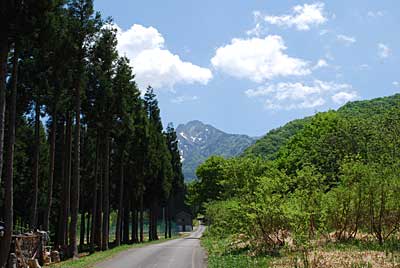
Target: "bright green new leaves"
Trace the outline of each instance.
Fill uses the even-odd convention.
[[[339,110],[319,113],[296,126],[289,136],[285,128],[273,132],[274,136],[265,136],[264,141],[279,140],[280,147],[277,153],[270,152],[272,147],[265,147],[266,153],[261,159],[253,156],[262,154],[262,150],[249,149],[243,158],[226,159],[219,157],[212,157],[197,169],[198,179],[189,186],[189,200],[194,207],[205,213],[211,224],[210,231],[214,236],[225,237],[245,237],[249,247],[255,247],[258,251],[267,252],[274,251],[284,245],[295,246],[312,243],[321,238],[340,241],[365,237],[375,240],[382,244],[391,239],[397,239],[400,231],[400,101],[399,94],[391,97],[347,105]]]

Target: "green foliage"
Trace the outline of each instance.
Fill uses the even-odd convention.
[[[158,107],[158,102],[152,88],[149,86],[144,97],[145,107],[148,119],[148,132],[147,140],[148,138],[147,149],[147,173],[146,188],[151,199],[167,199],[170,194],[173,176],[173,172],[171,162],[171,155],[168,147],[167,140],[163,132],[163,128],[160,115],[160,111]]]
[[[241,233],[246,227],[247,220],[245,215],[242,210],[241,204],[239,200],[234,200],[230,199],[225,201],[215,201],[207,204],[206,209],[206,214],[211,221],[209,231],[214,237],[218,237],[223,238],[237,233]],[[226,228],[227,225],[230,228]]]
[[[243,156],[257,156],[272,160],[278,158],[277,154],[280,149],[287,144],[289,140],[293,137],[312,121],[313,117],[309,117],[302,119],[294,120],[279,128],[272,130],[259,140],[257,140],[255,144],[247,148],[243,154]],[[357,101],[349,103],[340,108],[337,112],[340,116],[348,118],[367,119],[374,116],[383,114],[392,109],[398,108],[400,104],[400,93],[392,96],[380,98],[368,101]]]
[[[294,249],[307,248],[317,241],[344,241],[357,240],[361,238],[383,245],[399,241],[400,203],[400,110],[399,95],[391,97],[365,102],[350,103],[341,109],[318,114],[301,122],[306,123],[282,144],[274,157],[267,154],[262,159],[254,156],[229,159],[212,157],[197,169],[198,179],[190,187],[190,200],[203,209],[210,223],[209,234],[214,237],[228,238],[240,235],[248,245],[248,249],[256,253],[267,252],[275,252],[286,245]],[[266,159],[276,157],[272,162]],[[373,109],[374,113],[370,114],[369,109]],[[246,153],[251,154],[251,147]]]
[[[269,265],[272,257],[263,257],[259,256],[255,257],[249,256],[240,252],[233,251],[226,245],[232,242],[230,238],[222,238],[213,236],[210,232],[206,232],[206,233],[202,239],[202,246],[205,247],[208,252],[208,261],[207,265],[211,268],[223,268],[228,267],[243,268],[270,267]]]
[[[116,244],[143,241],[143,221],[149,221],[151,239],[158,239],[156,227],[164,210],[164,222],[172,222],[175,211],[184,207],[184,194],[185,190],[176,133],[172,126],[164,132],[157,99],[151,86],[143,98],[137,85],[131,64],[126,57],[120,57],[117,50],[117,34],[111,19],[104,20],[94,9],[93,0],[39,0],[35,1],[6,1],[2,7],[0,47],[0,75],[1,103],[7,103],[0,113],[1,123],[0,132],[6,134],[1,139],[0,150],[5,159],[0,159],[0,178],[0,208],[1,212],[0,220],[5,222],[7,239],[1,239],[0,266],[8,259],[11,234],[28,231],[27,224],[32,229],[39,228],[49,232],[52,243],[65,256],[77,256],[77,230],[80,236],[81,249],[89,248],[93,251],[108,248],[110,217],[116,225]],[[171,224],[165,224],[165,228],[171,237]],[[80,221],[77,215],[83,215]]]
[[[22,117],[19,120],[19,131],[17,132],[16,143],[16,153],[14,157],[15,177],[19,179],[15,183],[15,214],[18,224],[29,221],[30,209],[26,208],[31,208],[33,187],[32,183],[33,169],[32,169],[34,145],[31,140],[34,140],[34,124],[31,119],[29,122],[26,118]],[[48,174],[48,154],[48,146],[46,139],[45,131],[42,125],[40,125],[40,159],[40,163],[44,163],[40,166],[39,173],[39,177],[47,178]],[[46,192],[47,180],[41,180],[39,186],[39,191]],[[44,206],[46,201],[43,195],[39,197],[39,206]]]
[[[272,160],[276,158],[276,155],[280,148],[288,142],[291,137],[292,137],[305,127],[305,125],[309,122],[311,118],[303,118],[305,119],[294,120],[281,127],[270,131],[263,137],[255,142],[255,144],[249,147],[244,151],[243,156],[255,156],[262,157],[269,160]]]

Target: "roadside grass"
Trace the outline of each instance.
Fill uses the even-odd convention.
[[[329,243],[325,245],[301,250],[293,251],[286,248],[282,249],[275,256],[262,255],[254,256],[254,252],[249,249],[244,249],[240,251],[236,251],[231,249],[232,240],[228,238],[220,238],[211,236],[209,232],[206,232],[201,241],[203,246],[208,251],[208,268],[266,268],[270,267],[279,268],[369,268],[377,267],[382,268],[400,268],[400,243],[398,240],[388,241],[382,245],[374,241],[364,241],[356,240],[345,242]]]
[[[231,252],[226,250],[226,246],[230,243],[229,239],[216,239],[212,237],[207,233],[203,237],[201,241],[202,245],[208,253],[208,268],[243,268],[270,267],[270,263],[273,257],[265,256],[261,256],[253,257],[246,254],[248,252]]]
[[[326,244],[324,247],[327,250],[335,250],[348,251],[352,250],[367,251],[377,251],[389,253],[400,253],[400,240],[394,239],[389,240],[382,244],[378,243],[378,241],[374,240],[363,240],[353,239],[348,241],[342,242],[334,242]]]
[[[56,264],[52,264],[46,267],[53,268],[92,268],[96,264],[105,261],[114,257],[120,253],[127,250],[131,249],[144,247],[150,245],[157,244],[178,238],[181,236],[175,236],[168,239],[162,238],[156,241],[147,241],[143,243],[139,244],[124,245],[110,249],[111,250],[96,252],[92,254],[81,255],[79,259],[74,260],[70,259]]]
[[[241,268],[266,267],[271,267],[269,266],[269,262],[267,259],[251,257],[246,256],[242,255],[222,255],[224,256],[210,255],[208,261],[208,267],[211,268],[226,268],[230,267]]]

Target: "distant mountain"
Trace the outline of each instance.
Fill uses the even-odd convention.
[[[212,126],[196,120],[178,126],[176,130],[179,143],[179,148],[181,152],[183,167],[183,172],[186,180],[190,181],[195,178],[195,170],[204,160],[213,155],[217,155],[225,157],[232,157],[237,156],[243,153],[243,151],[254,143],[256,139],[245,135],[228,134]]]
[[[312,117],[307,117],[305,118],[292,121],[283,126],[276,129],[272,130],[244,151],[243,156],[257,156],[272,160],[276,158],[278,150],[283,146],[296,134],[303,129],[305,125],[311,121]],[[400,107],[400,94],[396,94],[388,97],[383,97],[369,100],[349,102],[337,110],[338,113],[345,117],[353,117],[364,118],[379,114],[383,114],[388,110],[395,107]]]

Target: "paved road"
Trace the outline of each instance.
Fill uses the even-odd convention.
[[[199,239],[204,231],[205,227],[200,225],[189,237],[173,240],[158,244],[146,246],[145,247],[128,250],[105,262],[96,265],[96,268],[201,268],[206,267],[205,260],[205,251],[201,248]]]

